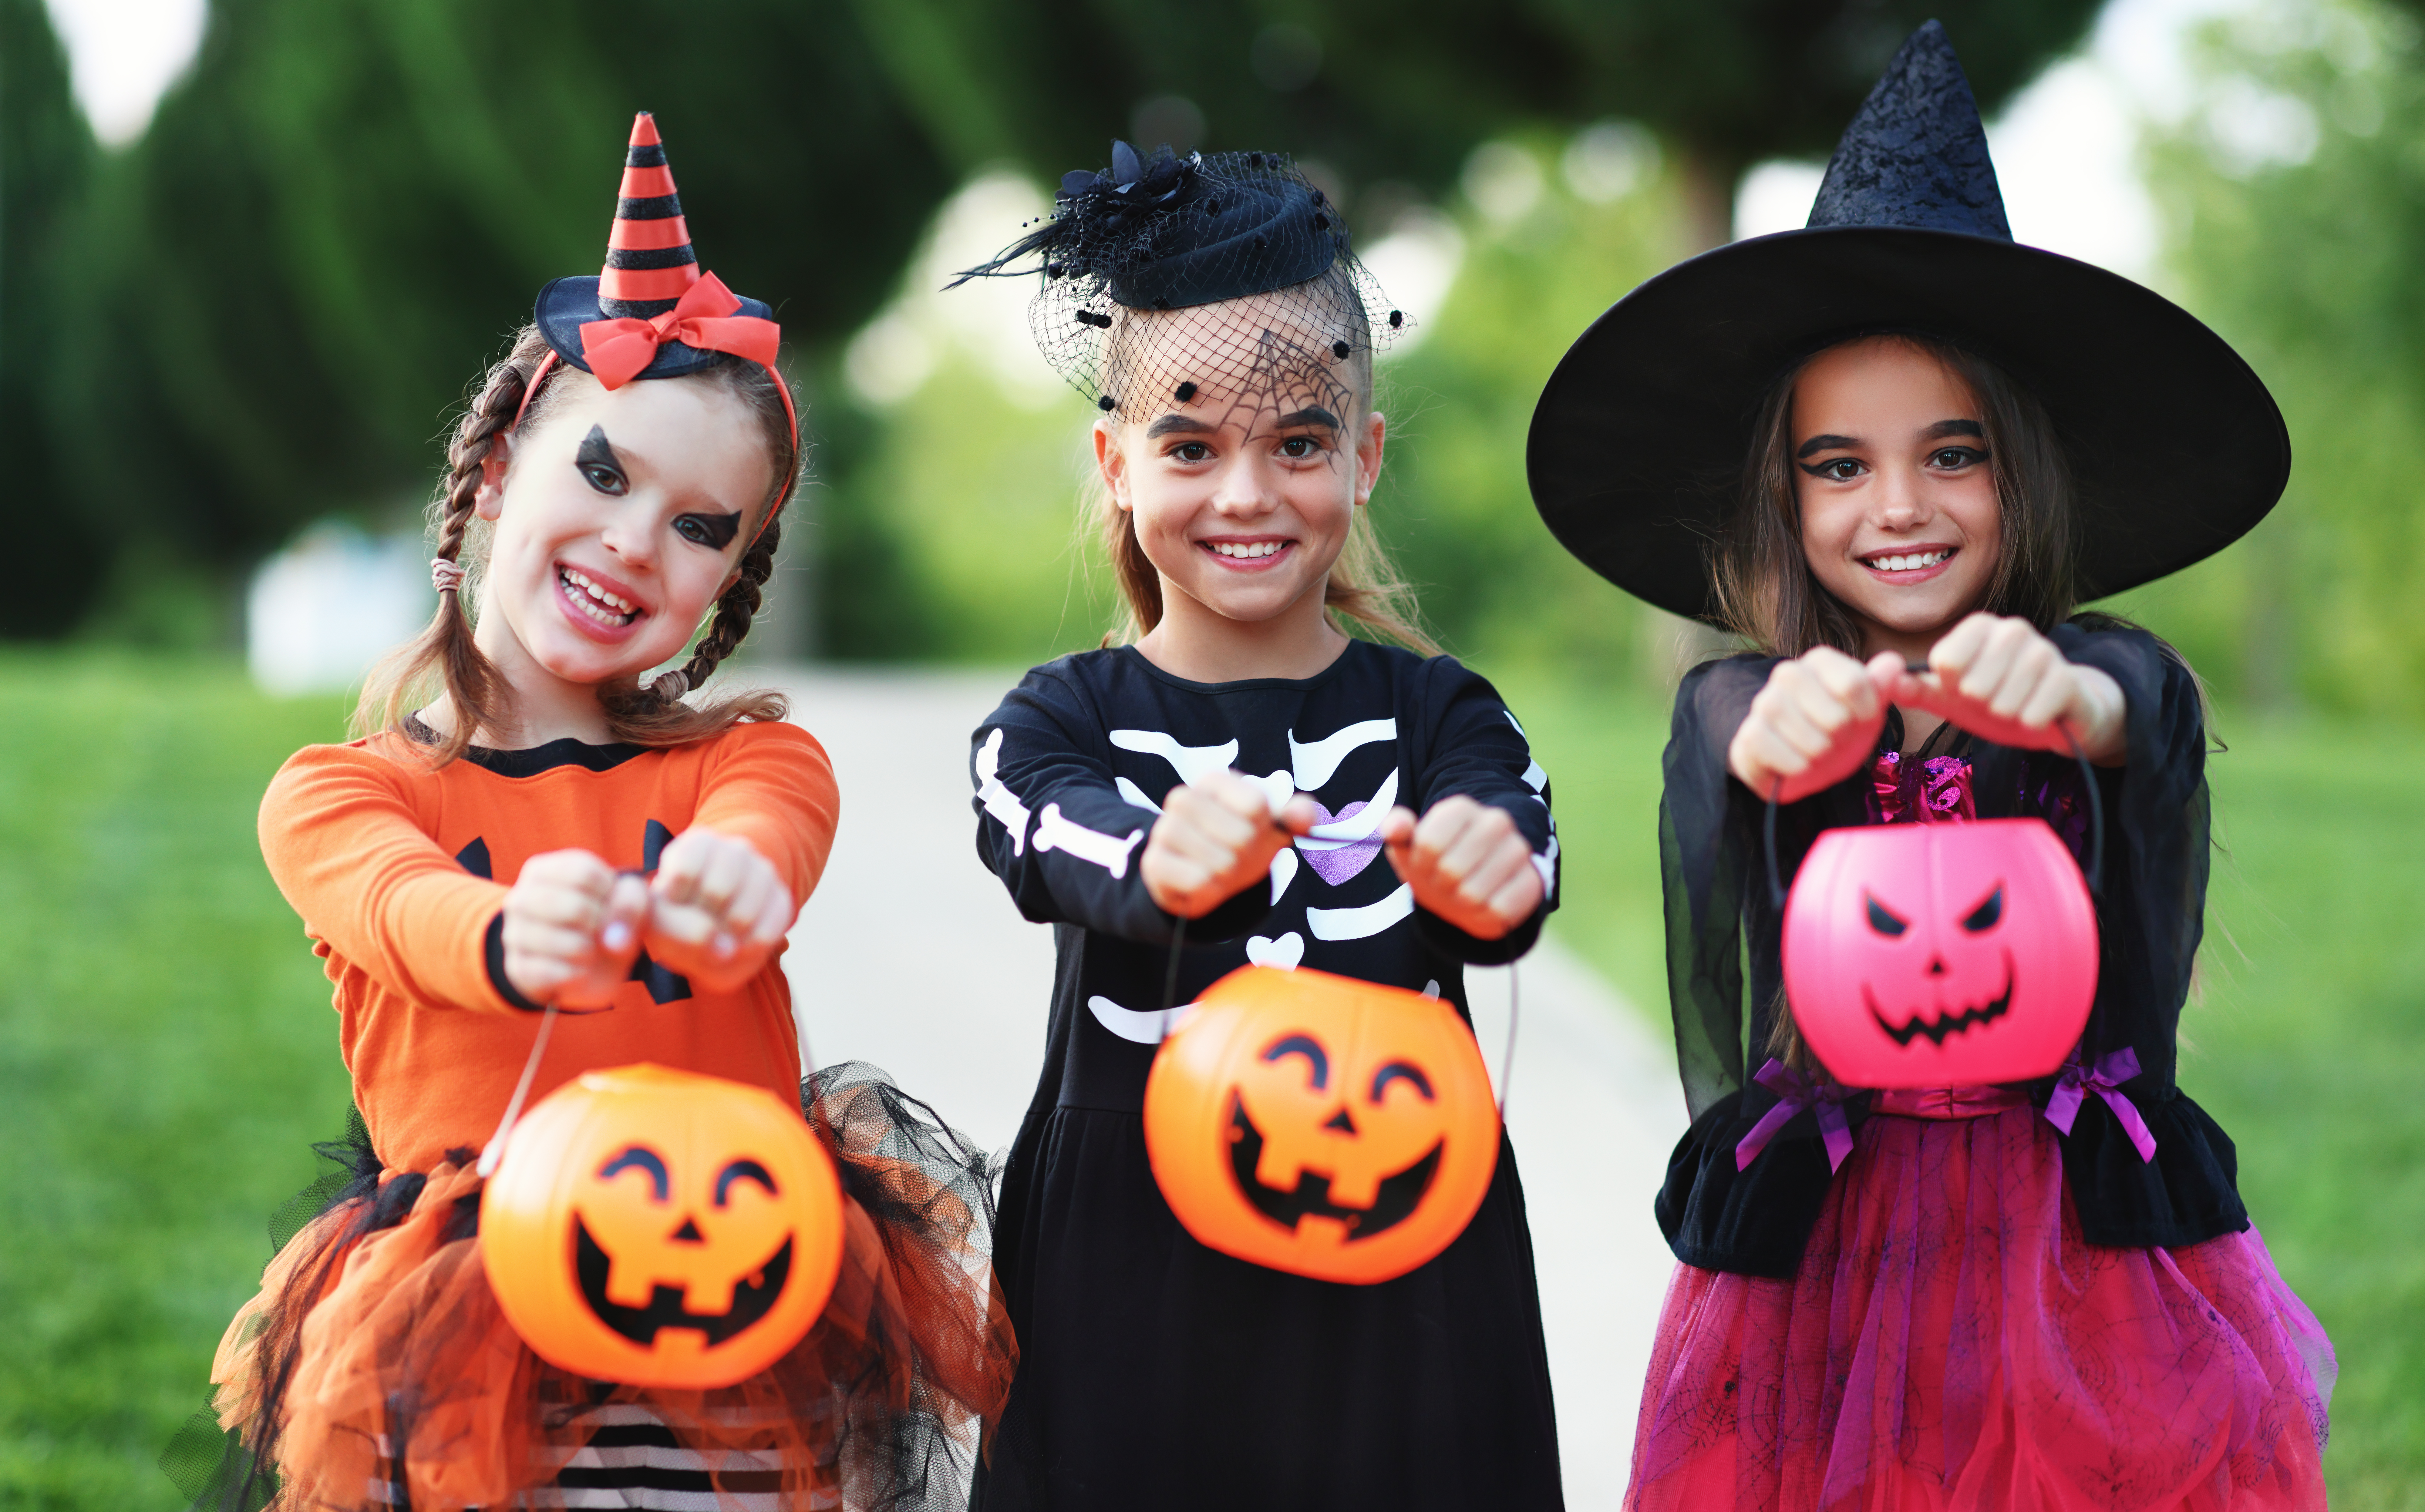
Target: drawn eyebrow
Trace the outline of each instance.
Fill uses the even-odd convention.
[[[1276,423],[1276,429],[1312,427],[1327,428],[1335,432],[1340,428],[1340,422],[1329,410],[1317,406],[1309,406],[1291,414],[1280,417]]]
[[[1214,433],[1216,427],[1198,420],[1176,413],[1168,413],[1151,423],[1146,436],[1150,440],[1176,433],[1203,434]]]
[[[1935,440],[1956,435],[1966,435],[1984,440],[1983,428],[1978,422],[1963,419],[1949,419],[1935,424],[1922,432],[1923,439]]]
[[[1807,458],[1821,451],[1834,449],[1854,449],[1858,447],[1859,442],[1855,438],[1835,434],[1822,434],[1809,439],[1800,445],[1795,454],[1798,458]]]
[[[618,472],[623,471],[622,464],[600,425],[594,425],[581,442],[576,454],[576,463],[583,466],[601,465]]]

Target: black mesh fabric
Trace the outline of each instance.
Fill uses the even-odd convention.
[[[1284,154],[1254,152],[1177,156],[1165,147],[1144,158],[1125,143],[1114,143],[1112,169],[1066,174],[1052,216],[989,263],[965,272],[952,286],[975,277],[1034,276],[1038,281],[1029,318],[1039,348],[1055,370],[1102,410],[1146,421],[1180,409],[1216,425],[1245,407],[1281,416],[1317,408],[1343,417],[1357,394],[1369,394],[1371,356],[1409,325],[1351,252],[1349,232],[1336,206]]]

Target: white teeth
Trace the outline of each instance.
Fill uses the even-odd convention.
[[[1286,543],[1277,541],[1266,541],[1241,543],[1214,541],[1210,543],[1216,554],[1230,557],[1245,559],[1258,558],[1274,555]]]
[[[1926,553],[1872,557],[1868,559],[1871,566],[1883,571],[1897,571],[1917,570],[1935,565],[1945,560],[1951,555],[1950,551],[1941,549]]]
[[[570,596],[572,603],[603,623],[618,626],[627,622],[636,611],[637,605],[618,595],[607,591],[576,570],[561,569],[560,574],[564,582],[582,590],[579,594]]]

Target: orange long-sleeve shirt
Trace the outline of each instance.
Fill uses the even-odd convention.
[[[806,901],[824,869],[837,821],[838,795],[828,758],[811,734],[784,723],[743,723],[714,738],[662,750],[561,741],[524,751],[480,752],[434,771],[390,735],[301,750],[281,767],[264,798],[258,828],[269,870],[325,960],[340,1021],[341,1050],[376,1150],[390,1168],[428,1170],[450,1147],[482,1147],[495,1129],[528,1054],[540,1017],[509,1002],[491,974],[490,927],[525,860],[553,850],[586,848],[618,868],[652,868],[663,844],[697,824],[747,841],[774,865],[796,899]],[[609,1012],[560,1016],[532,1090],[534,1099],[586,1070],[646,1060],[796,1094],[800,1061],[780,955],[736,992],[703,991],[644,958]]]

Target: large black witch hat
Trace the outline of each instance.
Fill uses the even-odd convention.
[[[2275,504],[2291,461],[2283,419],[2264,385],[2222,338],[2167,299],[2112,272],[2013,241],[1973,96],[1941,25],[1931,20],[1903,44],[1843,136],[1804,229],[1735,243],[1673,267],[1625,297],[1580,337],[1552,375],[1536,408],[1528,442],[1528,475],[1537,508],[1560,542],[1613,583],[1655,604],[1694,618],[1712,613],[1709,555],[1734,511],[1759,401],[1773,383],[1807,355],[1863,333],[1911,332],[1939,336],[1995,362],[2035,394],[2052,416],[2078,481],[2082,596],[2093,599],[2153,580],[2215,553],[2245,533]]]

